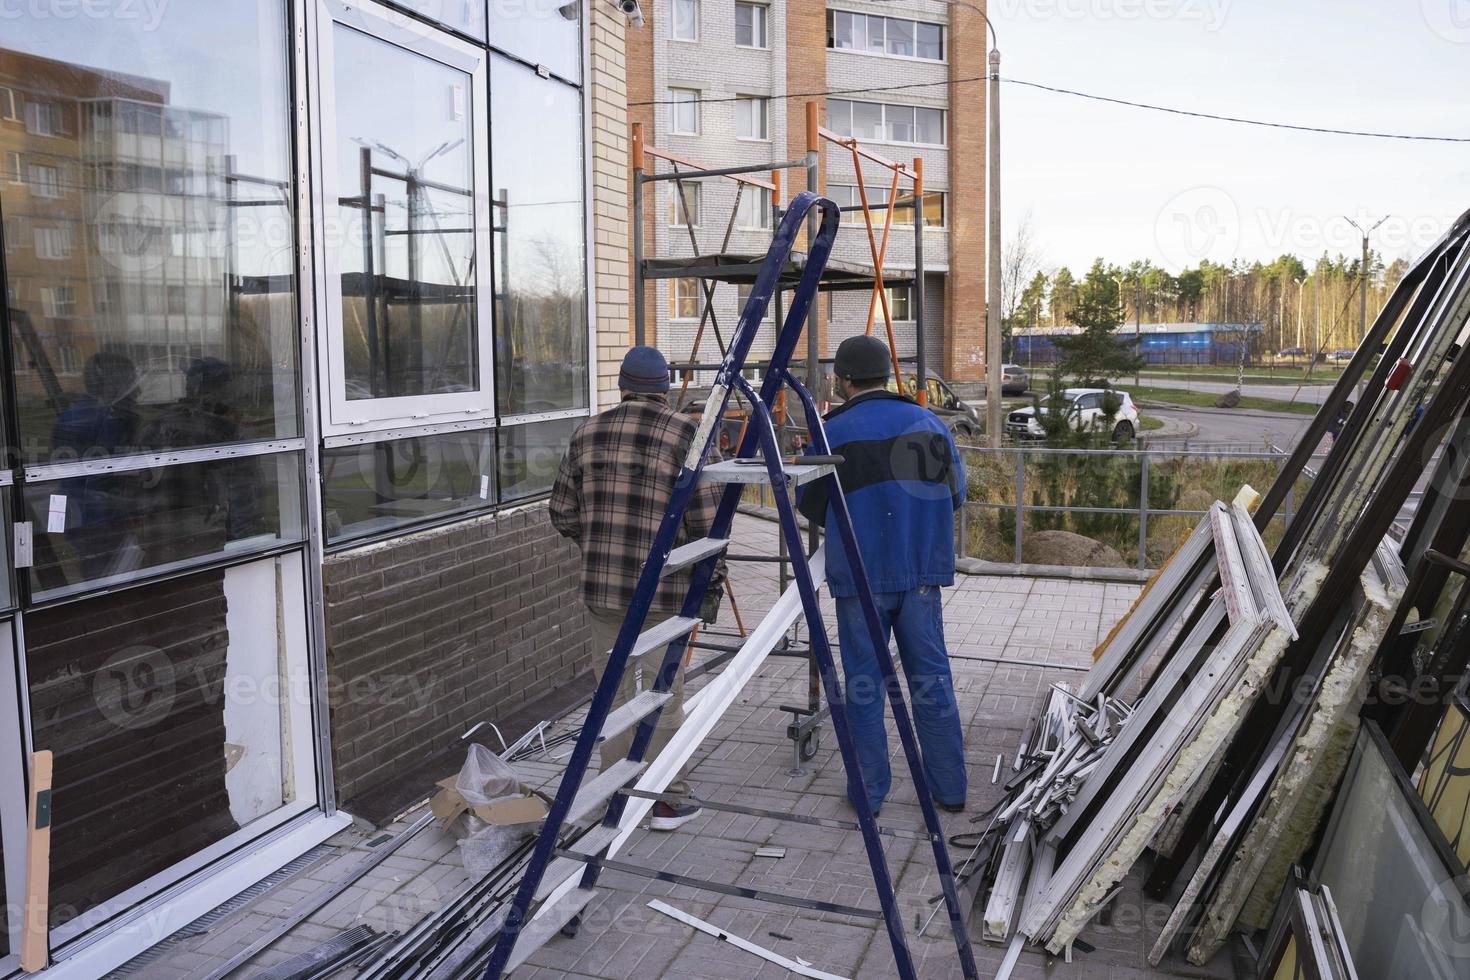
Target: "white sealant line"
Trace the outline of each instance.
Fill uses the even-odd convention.
[[[647,902],[647,907],[689,925],[697,930],[784,968],[800,976],[822,980],[849,980],[841,976],[820,970],[810,965],[789,958],[717,927],[712,924],[673,907],[657,899]]]

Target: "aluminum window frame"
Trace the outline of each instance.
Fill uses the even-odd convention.
[[[312,251],[318,256],[314,273],[318,346],[325,356],[317,358],[322,399],[321,432],[328,435],[422,424],[427,420],[457,421],[469,418],[493,419],[495,410],[493,271],[490,261],[493,217],[489,184],[489,50],[435,26],[414,20],[371,2],[350,5],[342,0],[314,0],[308,52],[313,120],[311,181],[313,210]],[[334,33],[341,26],[468,75],[474,219],[476,339],[478,386],[474,391],[350,400],[346,396],[345,345],[342,328],[341,276],[336,256],[347,245],[329,248],[326,215],[337,211],[339,194],[336,173],[337,124]]]
[[[827,50],[836,52],[934,65],[948,64],[949,25],[936,21],[925,20],[915,17],[903,17],[838,7],[827,7]],[[882,50],[872,50],[868,46],[871,34],[869,22],[875,19],[885,21],[899,21],[913,25],[912,43],[916,53],[912,55],[895,54],[888,50],[887,23],[884,24],[884,42]],[[836,45],[836,17],[840,14],[859,19],[861,23],[862,47],[840,47]],[[923,57],[917,54],[920,45],[919,32],[920,25],[939,29],[940,56],[936,58]],[[857,26],[855,22],[853,36],[857,37]]]

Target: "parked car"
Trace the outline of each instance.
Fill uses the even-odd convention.
[[[1069,426],[1075,431],[1088,431],[1097,429],[1106,422],[1104,406],[1106,396],[1111,393],[1120,403],[1112,423],[1111,440],[1118,443],[1131,441],[1139,430],[1139,412],[1126,391],[1099,388],[1073,388],[1062,391],[1068,402],[1067,417]],[[1045,438],[1046,432],[1037,415],[1038,410],[1035,405],[1015,410],[1008,414],[1006,422],[1006,434],[1018,440],[1032,440]],[[1039,410],[1042,414],[1050,410],[1043,404]]]
[[[1330,355],[1330,359],[1334,361],[1349,361],[1356,355],[1356,350],[1352,349],[1339,349],[1333,351]]]
[[[1024,369],[1018,365],[1008,364],[1002,364],[1002,395],[1018,395],[1023,394],[1029,389],[1029,379]]]
[[[1291,347],[1280,350],[1277,354],[1277,359],[1295,359],[1308,357],[1308,353],[1305,348],[1299,347]]]

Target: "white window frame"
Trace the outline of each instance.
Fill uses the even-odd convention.
[[[769,106],[771,100],[765,96],[739,95],[735,101],[735,120],[736,138],[743,141],[760,142],[770,142]],[[758,135],[747,135],[741,132],[746,122],[745,113],[750,112],[750,120],[758,123]]]
[[[68,285],[41,286],[40,292],[43,315],[49,318],[69,318],[76,316],[76,292],[75,287]]]
[[[906,323],[913,322],[913,286],[902,286],[884,287],[887,293],[888,307],[893,321]],[[907,316],[899,316],[895,311],[897,305],[896,301],[900,293],[902,293]]]
[[[668,119],[669,133],[676,135],[700,136],[702,117],[701,102],[702,104],[701,90],[674,86],[668,89],[670,102]],[[678,122],[678,111],[686,105],[692,105],[694,113],[694,124],[692,129],[681,129]]]
[[[680,205],[679,201],[681,184],[688,213],[693,220],[692,228],[701,228],[702,216],[702,184],[696,181],[684,182],[668,182],[670,191],[668,199],[669,206],[668,215],[668,227],[682,229],[690,226],[685,221],[686,208]]]
[[[838,8],[828,8],[828,22],[827,29],[832,40],[828,50],[837,52],[904,61],[915,61],[927,64],[947,64],[949,41],[949,26],[939,22]],[[889,51],[887,21],[899,21],[913,25],[913,44],[915,55],[896,54]],[[917,54],[919,47],[919,29],[921,25],[940,29],[940,58],[924,57]],[[835,19],[839,14],[854,18],[853,40],[860,43],[853,47],[839,47],[835,42]],[[874,20],[883,22],[884,43],[882,50],[871,50],[868,43],[871,33],[870,25]]]
[[[745,306],[748,301],[750,292],[754,289],[754,283],[749,284],[736,284],[736,295],[737,301],[735,311],[735,321],[738,323],[740,317],[743,313]],[[774,297],[767,304],[761,322],[769,321],[773,318],[775,304]]]
[[[29,186],[31,195],[37,198],[56,200],[64,197],[64,173],[61,167],[51,164],[31,162],[27,166],[26,182]],[[41,171],[45,171],[54,176],[54,181],[38,181],[34,176]]]
[[[670,40],[691,43],[698,43],[700,35],[700,5],[699,0],[670,0]],[[692,35],[688,36],[680,36],[677,32],[678,18],[677,11],[680,6],[686,6],[691,13]]]
[[[756,50],[768,50],[770,46],[770,7],[765,3],[752,2],[752,0],[736,0],[734,6],[737,19],[735,28],[736,34],[735,47]],[[741,8],[749,8],[752,12],[752,33],[759,36],[752,39],[760,43],[743,44],[739,40],[739,29],[738,18]]]
[[[851,136],[853,128],[852,107],[860,104],[880,107],[882,138],[858,137],[867,142],[904,146],[914,146],[941,149],[946,147],[947,143],[931,143],[891,139],[889,108],[907,110],[914,113],[913,128],[917,131],[917,112],[921,109],[931,110],[939,113],[941,130],[947,132],[947,110],[939,107],[904,103],[884,103],[850,99],[829,100],[828,109],[828,128],[844,136]],[[848,114],[844,125],[840,125],[832,113],[832,102],[838,102],[848,107]]]
[[[704,306],[704,295],[698,277],[669,278],[668,310],[670,323],[685,323],[698,321],[703,312]],[[681,300],[685,298],[680,284],[691,284],[690,288],[694,290],[695,311],[692,316],[681,315],[677,313]]]
[[[771,230],[771,192],[767,188],[754,185],[741,185],[739,192],[740,196],[736,218],[736,228],[740,230],[767,231]],[[744,209],[751,209],[757,216],[757,223],[750,223],[744,219],[742,212],[749,213]]]
[[[313,240],[322,244],[316,269],[317,339],[323,353],[318,365],[322,406],[321,430],[324,436],[494,418],[495,405],[493,343],[490,195],[487,178],[489,155],[488,96],[488,51],[453,37],[436,28],[369,6],[349,5],[341,0],[317,0],[315,41],[310,50],[311,68],[315,77],[313,183],[316,190]],[[475,226],[476,336],[478,387],[475,391],[359,400],[347,400],[339,255],[347,245],[340,234],[327,234],[324,215],[336,213],[343,189],[337,186],[334,51],[335,30],[340,24],[467,74],[467,97],[472,138],[472,171],[476,181],[473,208]]]
[[[33,240],[37,257],[46,260],[63,260],[71,258],[75,248],[75,242],[71,227],[63,225],[47,225],[33,228]],[[63,242],[65,248],[59,251],[52,247]],[[46,247],[41,247],[44,240]]]

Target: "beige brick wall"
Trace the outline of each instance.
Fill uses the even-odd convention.
[[[617,402],[616,376],[621,358],[630,342],[631,286],[630,269],[631,237],[628,150],[629,135],[627,35],[637,33],[611,3],[599,3],[591,5],[591,74],[589,92],[592,131],[594,276],[598,408]]]
[[[950,153],[949,180],[951,193],[949,275],[946,279],[946,320],[941,372],[947,379],[957,381],[980,380],[984,375],[986,292],[986,85],[971,82],[950,85],[949,140]],[[950,80],[986,76],[988,44],[984,16],[957,4],[952,7],[949,61]],[[977,0],[977,6],[985,7],[984,0]]]

